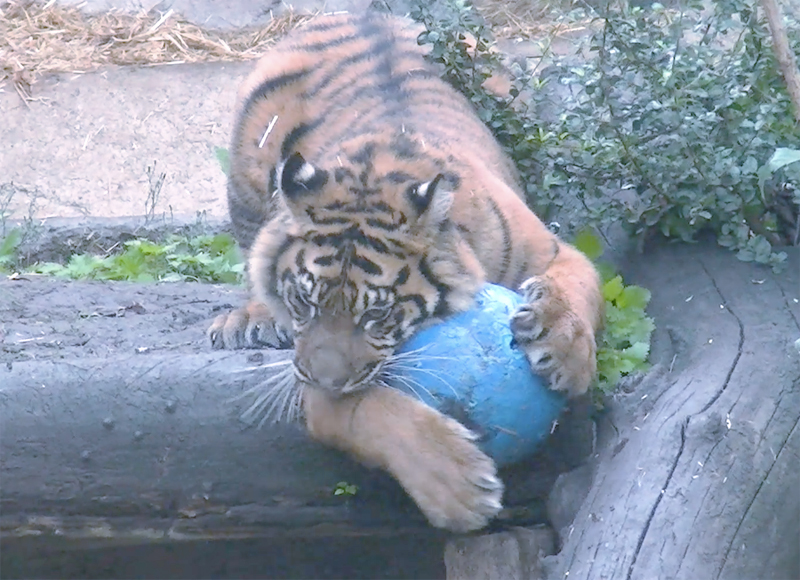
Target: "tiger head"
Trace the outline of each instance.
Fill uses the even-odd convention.
[[[275,176],[276,193],[283,207],[275,219],[262,229],[251,253],[250,273],[255,295],[271,309],[278,322],[294,330],[295,370],[302,381],[340,396],[381,382],[381,375],[396,348],[421,326],[470,307],[483,280],[483,270],[450,218],[453,178],[436,172],[436,167],[416,167],[416,172],[357,170],[336,165],[331,168],[316,167],[296,152],[278,166]]]

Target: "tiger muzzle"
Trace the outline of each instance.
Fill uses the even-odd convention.
[[[327,316],[323,315],[313,323],[300,335],[295,337],[295,363],[309,379],[310,386],[319,388],[337,395],[344,395],[360,390],[368,385],[366,380],[380,363],[380,354],[365,341],[363,331],[356,327],[348,316]]]

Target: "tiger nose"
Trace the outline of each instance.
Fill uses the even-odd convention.
[[[334,346],[329,346],[319,350],[310,362],[309,368],[311,376],[320,387],[327,389],[340,389],[344,387],[348,380],[352,377],[353,369],[345,352],[341,349]]]

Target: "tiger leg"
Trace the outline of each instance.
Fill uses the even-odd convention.
[[[358,395],[336,399],[318,389],[307,388],[304,395],[304,409],[309,432],[315,439],[350,453],[368,465],[381,467],[394,476],[414,500],[433,526],[461,532],[482,528],[500,511],[503,487],[496,475],[495,464],[474,443],[475,436],[457,421],[402,393],[389,388],[375,386]]]
[[[511,327],[516,343],[523,348],[534,372],[547,379],[552,389],[565,392],[572,397],[585,393],[594,379],[596,371],[596,334],[602,322],[604,303],[600,288],[599,276],[590,261],[574,247],[559,241],[557,254],[545,271],[524,281],[520,289],[527,301],[511,316]]]
[[[214,349],[270,348],[291,348],[293,344],[291,334],[275,321],[267,306],[252,299],[245,307],[236,309],[228,313],[217,316],[207,331],[207,335]]]

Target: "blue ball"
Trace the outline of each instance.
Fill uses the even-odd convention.
[[[565,406],[566,400],[564,396],[549,389],[542,378],[533,374],[524,353],[512,343],[512,334],[509,324],[510,316],[525,299],[517,293],[498,285],[486,284],[477,295],[475,307],[415,333],[397,352],[404,353],[422,350],[398,368],[399,379],[392,379],[392,384],[440,411],[455,418],[480,435],[478,444],[499,466],[514,463],[533,453],[549,435],[553,424]]]

